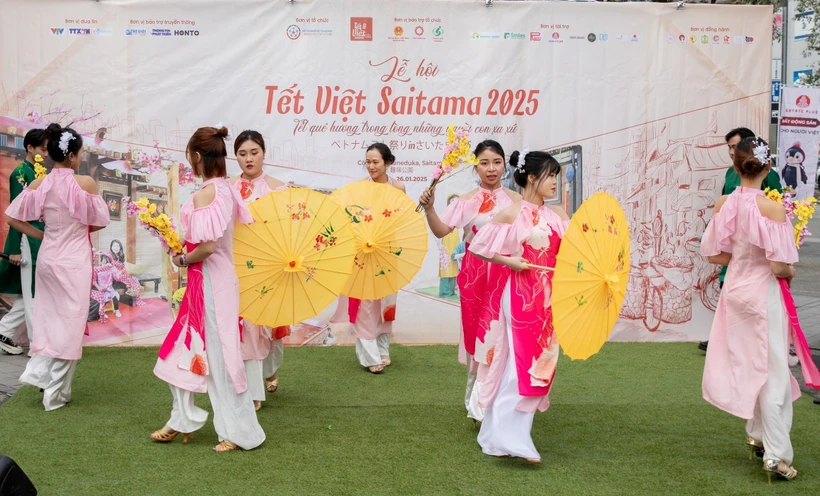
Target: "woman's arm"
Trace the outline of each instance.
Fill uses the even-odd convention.
[[[28,222],[19,221],[19,220],[8,217],[7,220],[9,226],[25,235],[42,241],[44,236],[44,232],[34,227]]]
[[[445,224],[441,221],[434,208],[435,196],[434,191],[430,191],[429,189],[425,189],[419,200],[420,204],[424,207],[426,217],[431,231],[436,237],[440,239],[452,232],[453,228]]]
[[[487,258],[477,254],[473,253],[478,258],[487,262],[506,266],[517,272],[524,270],[529,270],[528,261],[521,257],[513,257],[496,254],[491,258]]]
[[[732,258],[732,253],[721,252],[721,254],[715,256],[711,256],[707,257],[708,262],[712,264],[720,265],[724,266],[728,266]]]
[[[78,184],[83,190],[92,195],[99,195],[99,191],[97,186],[94,180],[89,176],[74,176]],[[107,226],[89,226],[91,233],[96,232],[105,228]]]
[[[210,241],[203,241],[198,244],[197,247],[186,255],[186,263],[189,264],[201,262],[206,259],[216,251],[216,240]],[[216,188],[212,185],[208,185],[194,195],[193,199],[195,209],[206,207],[212,203],[216,197]],[[180,260],[183,255],[177,255],[172,258],[173,263],[181,268]]]
[[[201,243],[192,251],[186,255],[186,264],[191,264],[203,261],[215,252],[216,248],[216,241],[208,241]],[[180,260],[181,260],[182,255],[177,255],[172,258],[174,264],[179,267],[183,267]]]
[[[793,266],[780,262],[770,262],[770,269],[773,274],[778,278],[791,279],[795,274],[795,270]]]
[[[427,221],[431,231],[436,237],[440,239],[454,231],[452,227],[448,226],[441,221],[433,206],[433,200],[431,199],[428,204],[424,206]]]

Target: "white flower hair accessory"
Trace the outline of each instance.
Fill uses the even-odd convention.
[[[530,148],[528,147],[524,147],[519,153],[519,158],[518,163],[515,167],[518,171],[523,173],[524,171],[524,164],[526,155],[530,153]]]
[[[68,131],[64,131],[61,136],[58,146],[61,151],[67,155],[68,151],[69,142],[74,139],[74,135]]]
[[[233,136],[229,128],[228,129],[228,133],[225,139],[228,141],[232,140]],[[223,127],[228,127],[224,125],[222,121],[220,121],[217,125],[213,126],[218,130]]]
[[[769,146],[763,142],[759,137],[757,140],[758,145],[755,147],[753,152],[755,157],[764,165],[769,163],[770,159]]]

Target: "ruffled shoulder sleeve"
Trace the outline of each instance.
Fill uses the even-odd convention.
[[[565,220],[549,206],[543,207],[543,211],[547,211],[547,223],[554,232],[557,233],[560,238],[563,238],[565,233],[569,226],[570,220]]]
[[[708,224],[701,240],[700,253],[703,257],[716,256],[722,252],[732,253],[731,238],[736,229],[736,220],[737,216],[739,195],[729,195],[719,212],[714,215]]]
[[[765,251],[767,260],[774,262],[780,262],[789,264],[798,262],[799,258],[795,241],[794,233],[794,229],[789,221],[781,222],[774,221],[763,216],[758,211],[754,211],[756,217],[750,225],[749,232],[749,238],[751,243]]]
[[[532,219],[527,217],[528,210],[523,207],[512,224],[506,224],[491,222],[480,229],[470,244],[469,251],[486,258],[490,258],[497,254],[510,255],[519,251],[523,242],[532,232]]]
[[[469,246],[469,251],[477,255],[487,258],[492,258],[495,254],[509,255],[510,253],[508,240],[513,227],[513,224],[503,224],[494,222],[490,222],[480,229],[471,242]]]
[[[40,188],[33,190],[26,187],[8,207],[5,211],[5,216],[21,221],[35,221],[40,219],[42,215],[45,196],[44,192]]]
[[[478,192],[469,200],[464,200],[460,198],[453,200],[440,217],[440,220],[446,225],[452,228],[462,228],[469,224],[478,214],[481,206],[480,196]]]
[[[215,183],[216,193],[213,201],[207,206],[198,208],[194,207],[193,197],[189,198],[180,210],[180,221],[187,242],[198,243],[209,241],[216,241],[222,237],[229,226],[235,219],[246,224],[252,223],[253,219],[239,192],[228,184]]]
[[[91,194],[81,188],[72,177],[69,179],[67,188],[59,188],[61,198],[66,205],[70,216],[82,224],[90,226],[103,227],[107,226],[110,222],[109,209],[102,197],[98,194]]]
[[[100,194],[91,194],[82,189],[71,174],[66,174],[55,177],[49,174],[42,182],[37,189],[26,188],[6,210],[6,216],[22,221],[36,221],[42,217],[46,195],[52,190],[56,191],[71,217],[80,223],[91,226],[104,227],[110,223],[109,210]]]
[[[715,256],[723,252],[732,253],[731,239],[737,230],[739,221],[747,231],[749,243],[765,251],[767,260],[775,262],[794,263],[799,259],[794,239],[793,227],[790,222],[777,222],[763,216],[760,212],[754,196],[744,196],[737,194],[732,194],[727,199],[719,212],[715,214],[707,227],[702,239],[700,252],[702,256]],[[741,210],[739,202],[745,200],[751,203]]]

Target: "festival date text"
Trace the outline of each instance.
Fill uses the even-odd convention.
[[[385,86],[380,90],[376,110],[381,115],[405,116],[414,115],[450,115],[531,116],[536,114],[539,108],[539,89],[491,89],[486,96],[447,96],[427,94],[413,86],[409,86],[409,93],[399,94],[392,86]],[[344,89],[338,86],[317,86],[316,91],[314,108],[316,115],[341,115],[345,121],[348,115],[362,115],[368,112],[368,98],[362,90]],[[300,115],[306,110],[305,93],[296,83],[288,87],[266,86],[267,97],[266,114]]]
[[[431,179],[431,177],[425,176],[395,176],[398,180],[405,183],[410,182],[429,182]]]

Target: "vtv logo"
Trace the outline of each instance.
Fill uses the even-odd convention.
[[[51,31],[53,35],[62,35],[64,32],[65,28],[51,28]]]

